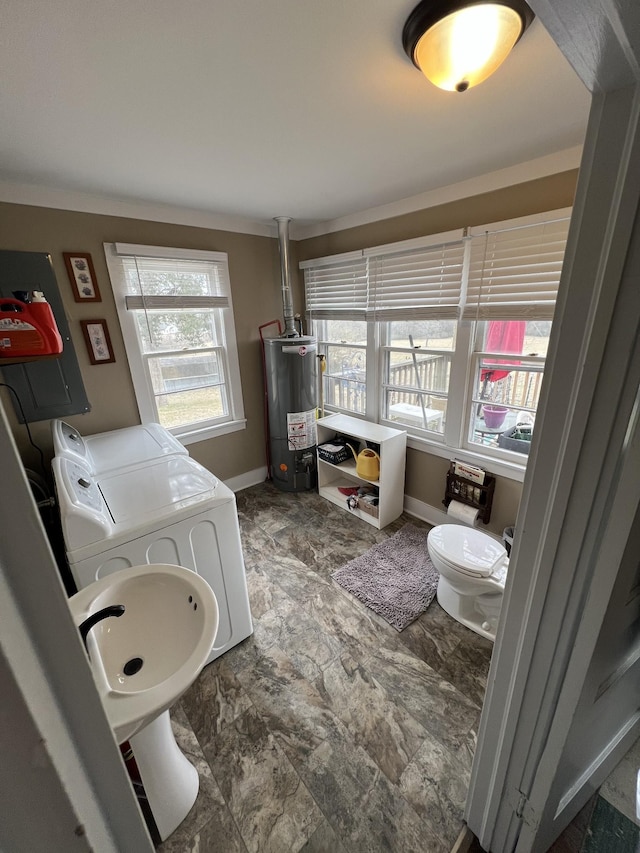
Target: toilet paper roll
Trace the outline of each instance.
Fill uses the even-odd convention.
[[[471,506],[466,505],[453,499],[449,504],[447,511],[447,515],[458,521],[474,527],[477,523],[479,511]]]

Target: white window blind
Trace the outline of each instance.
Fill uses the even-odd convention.
[[[367,261],[360,251],[349,255],[343,255],[338,258],[326,258],[301,263],[300,267],[304,270],[307,313],[314,319],[341,319],[347,316],[356,317],[360,315],[364,319],[367,303],[368,286]]]
[[[467,237],[459,230],[347,254],[307,261],[300,264],[305,273],[307,308],[312,318],[332,319],[360,315],[374,321],[421,319],[455,319],[461,315],[468,320],[503,319],[552,319],[564,256],[571,210],[561,210],[509,222],[470,228]]]
[[[337,319],[348,316],[379,320],[394,319],[457,318],[459,311],[464,255],[463,230],[451,232],[347,254],[301,262],[300,267],[304,270],[307,310],[313,319]]]
[[[140,414],[144,421],[158,421],[188,443],[243,428],[244,419],[227,254],[219,252],[117,243],[104,246]]]
[[[463,317],[470,320],[503,319],[552,319],[554,311],[568,233],[569,214],[556,219],[502,229],[480,231],[472,228],[468,282]]]
[[[458,317],[463,276],[464,254],[464,242],[460,231],[448,240],[431,245],[427,245],[395,251],[366,250],[369,255],[369,273],[370,281],[368,318],[376,320],[454,319]]]
[[[127,309],[134,310],[204,308],[227,308],[230,304],[226,260],[194,260],[133,256],[122,254],[120,258]]]
[[[225,308],[229,306],[229,301],[227,297],[207,296],[175,296],[171,295],[151,296],[143,294],[138,296],[134,295],[127,295],[125,301],[128,310],[150,310],[154,309],[165,310],[181,308]]]

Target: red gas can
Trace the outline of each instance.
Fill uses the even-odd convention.
[[[32,303],[27,303],[11,298],[0,298],[0,359],[5,358],[32,357],[61,354],[63,348],[63,343],[50,306],[40,292],[34,290]]]

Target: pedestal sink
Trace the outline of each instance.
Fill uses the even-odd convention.
[[[117,618],[105,618],[93,626],[87,634],[86,643],[96,686],[118,743],[130,742],[161,840],[167,838],[185,817],[195,801],[199,785],[197,772],[177,746],[171,730],[168,710],[198,676],[213,646],[218,626],[218,605],[214,594],[207,582],[190,569],[172,565],[144,565],[115,572],[82,589],[68,600],[74,621],[79,626],[97,612],[115,605],[124,605],[124,613]]]

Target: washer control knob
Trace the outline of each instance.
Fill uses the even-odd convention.
[[[78,484],[84,488],[88,488],[91,486],[91,482],[85,478],[81,476],[78,480]]]

